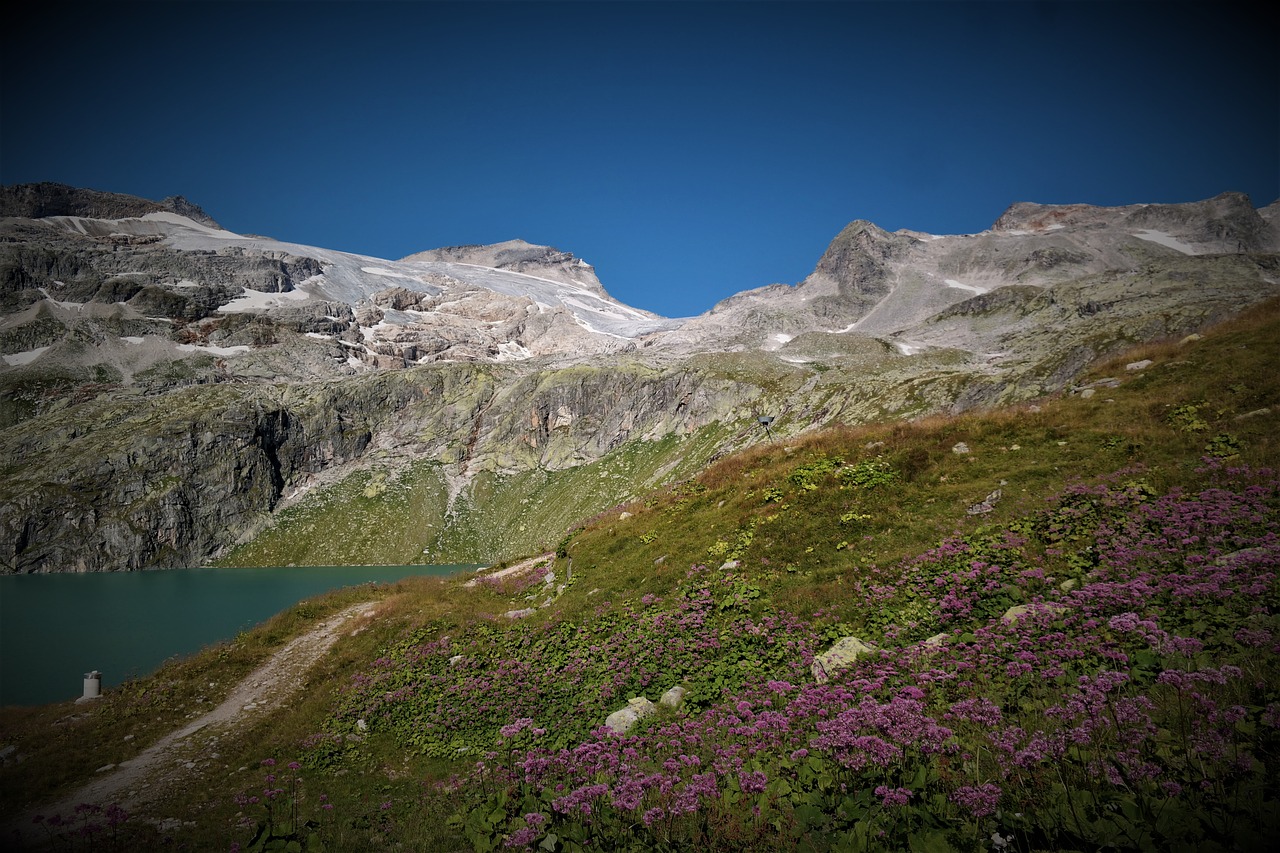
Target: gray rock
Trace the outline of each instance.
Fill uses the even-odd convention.
[[[1272,551],[1265,547],[1252,547],[1224,554],[1215,559],[1214,564],[1220,566],[1229,566],[1241,562],[1248,562],[1265,560],[1270,558]]]
[[[1144,369],[1154,363],[1149,358],[1126,364],[1125,369],[1129,371],[1139,371]]]
[[[1001,621],[1010,624],[1017,622],[1020,618],[1034,611],[1042,611],[1057,615],[1066,612],[1069,608],[1057,604],[1048,603],[1035,606],[1022,604],[1009,607],[1001,617]]]
[[[660,698],[659,704],[674,709],[681,707],[686,691],[684,687],[678,685],[666,691]]]
[[[952,452],[956,454],[966,454],[970,453],[970,449],[966,442],[957,442],[952,448]]]
[[[841,639],[825,652],[815,657],[811,665],[811,672],[818,684],[825,683],[832,674],[851,665],[860,656],[877,653],[877,649],[855,637],[849,636]]]
[[[536,609],[532,608],[524,608],[522,609],[510,610],[505,612],[504,617],[511,619],[523,619],[536,613]]]
[[[966,510],[967,514],[972,515],[984,514],[992,511],[995,505],[1002,497],[1002,489],[996,489],[985,497],[981,502],[969,506]]]
[[[615,733],[623,734],[630,730],[641,720],[656,712],[657,706],[645,697],[636,697],[629,700],[627,706],[610,714],[606,719],[605,725]]]

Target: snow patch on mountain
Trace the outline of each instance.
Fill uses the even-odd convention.
[[[189,344],[180,344],[176,346],[179,351],[191,353],[201,353],[225,357],[239,355],[250,352],[252,348],[247,345],[240,345],[228,347],[208,346]]]
[[[10,366],[19,366],[29,364],[33,362],[51,348],[48,346],[20,352],[3,355],[3,359],[6,364]]]
[[[776,333],[769,335],[762,347],[765,351],[776,351],[789,342],[794,339],[794,335],[783,333]]]
[[[242,296],[223,305],[218,311],[225,313],[250,313],[263,311],[272,308],[279,307],[287,303],[298,303],[310,301],[313,297],[309,293],[299,290],[279,292],[266,292],[244,289]]]
[[[974,285],[964,283],[954,279],[944,279],[946,286],[950,288],[959,289],[970,291],[976,294],[980,294],[988,292],[990,288],[985,288]]]
[[[1144,229],[1133,233],[1133,236],[1171,248],[1188,255],[1194,255],[1199,254],[1196,248],[1162,231]]]

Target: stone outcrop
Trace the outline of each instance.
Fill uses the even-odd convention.
[[[164,412],[151,407],[131,408],[126,404],[98,406],[88,423],[76,418],[52,418],[41,422],[48,430],[37,435],[0,435],[0,450],[6,459],[25,458],[29,464],[8,479],[0,521],[0,563],[10,571],[99,571],[200,564],[246,532],[278,503],[287,484],[310,472],[360,457],[387,416],[421,398],[422,388],[393,384],[357,387],[328,386],[303,394],[274,395],[258,388],[227,388],[212,399],[199,388],[167,394]]]

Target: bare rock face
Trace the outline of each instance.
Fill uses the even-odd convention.
[[[141,217],[149,213],[165,211],[172,212],[205,225],[216,228],[221,227],[201,209],[181,196],[175,196],[156,202],[132,196],[71,187],[66,185],[47,182],[0,187],[0,217],[19,217],[33,219],[55,216],[72,216],[108,220]]]
[[[832,242],[818,263],[813,273],[800,284],[800,288],[817,290],[822,294],[833,289],[843,302],[854,312],[865,313],[891,291],[888,278],[893,269],[893,262],[909,257],[916,239],[906,234],[891,234],[865,220],[858,220],[847,226]]]
[[[1179,204],[1139,204],[1110,208],[1079,204],[1068,205],[1014,204],[992,226],[992,232],[1011,234],[1040,233],[1061,229],[1115,231],[1146,234],[1145,240],[1158,233],[1167,235],[1185,247],[1182,251],[1195,254],[1275,251],[1280,248],[1276,232],[1244,193],[1228,192],[1204,201]]]

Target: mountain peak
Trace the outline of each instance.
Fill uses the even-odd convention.
[[[592,266],[574,255],[549,246],[533,244],[519,238],[492,244],[451,246],[415,253],[401,259],[402,262],[444,262],[476,265],[548,279],[578,286],[601,295],[606,294]]]

